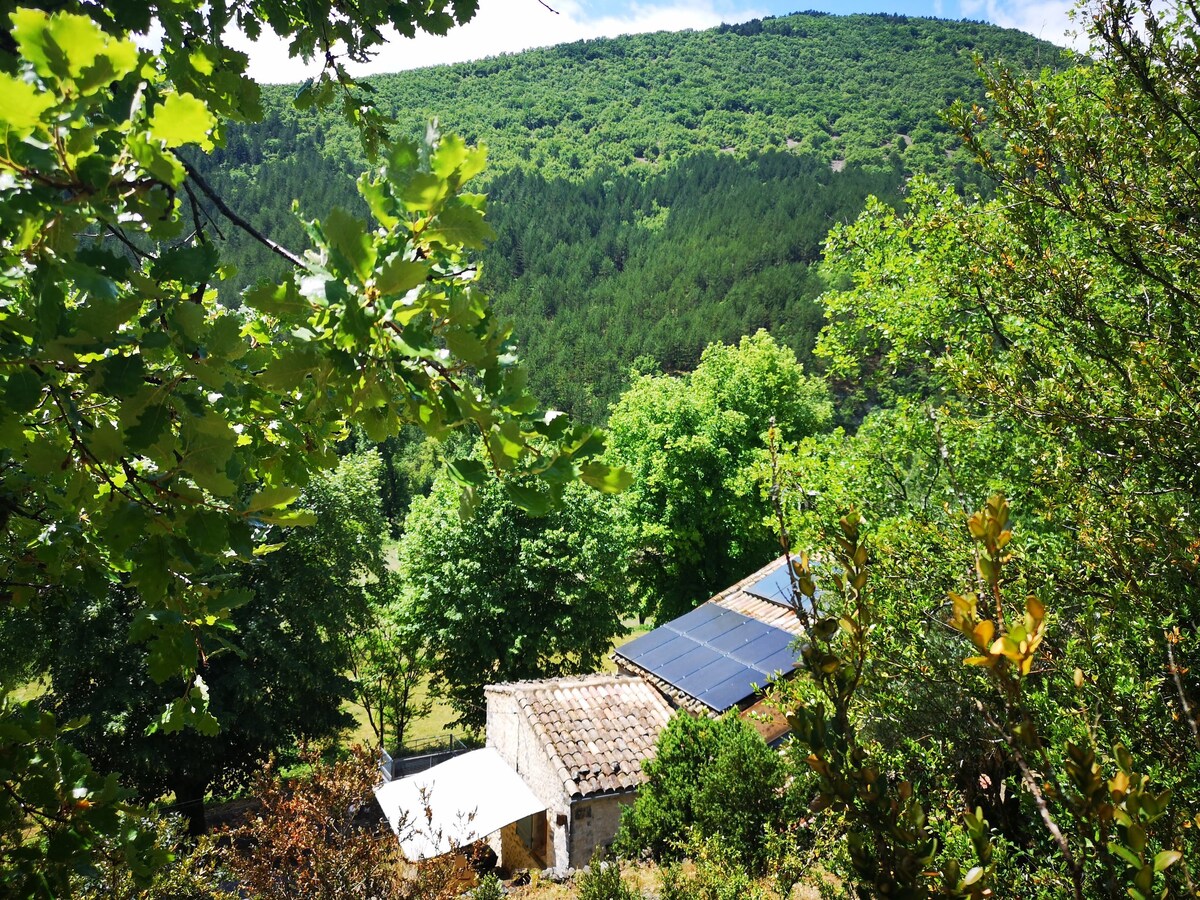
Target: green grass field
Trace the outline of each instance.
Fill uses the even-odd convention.
[[[444,739],[451,733],[460,738],[466,736],[483,738],[460,727],[454,727],[455,713],[448,703],[435,698],[430,714],[412,723],[406,735],[405,744],[410,747],[420,745],[436,739]],[[344,734],[343,743],[348,746],[358,744],[369,747],[375,747],[375,737],[367,721],[365,711],[357,703],[347,702],[344,708],[354,716],[356,726]],[[638,623],[634,620],[629,620],[624,623],[631,631],[614,639],[609,651],[604,657],[601,668],[603,672],[616,672],[616,667],[611,657],[611,651],[650,629],[652,625]],[[427,679],[419,690],[418,700],[423,699],[429,689],[429,683]],[[397,748],[389,747],[390,752]]]
[[[430,740],[444,738],[452,731],[458,738],[467,733],[461,728],[454,728],[453,724],[456,714],[449,704],[435,699],[431,713],[415,721],[409,727],[405,742],[409,746],[419,745]],[[368,723],[365,711],[358,703],[346,702],[344,708],[353,715],[357,727],[346,732],[342,742],[347,745],[360,744],[369,747],[375,747],[376,739]],[[418,690],[418,703],[429,691],[429,684],[427,679]],[[389,752],[394,752],[396,748],[388,747]]]

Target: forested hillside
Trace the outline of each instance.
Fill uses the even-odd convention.
[[[715,340],[730,342],[764,327],[797,351],[809,366],[814,338],[824,319],[816,298],[826,287],[817,267],[826,230],[834,223],[852,221],[870,194],[898,201],[904,170],[855,167],[837,174],[815,157],[772,152],[747,160],[705,154],[683,160],[658,176],[595,174],[581,183],[545,179],[518,169],[498,177],[489,187],[497,240],[485,256],[485,275],[500,314],[512,321],[539,395],[590,421],[604,421],[607,408],[629,381],[629,367],[676,372],[693,369],[706,345]]]
[[[468,63],[412,71],[373,79],[379,105],[396,117],[402,133],[419,134],[431,117],[469,142],[489,145],[494,172],[526,164],[549,178],[584,174],[605,166],[621,168],[662,165],[703,151],[748,153],[774,148],[814,151],[825,159],[877,164],[910,140],[914,147],[903,151],[913,170],[940,167],[939,156],[959,143],[936,115],[955,100],[981,93],[971,57],[975,52],[1029,70],[1059,64],[1059,50],[1024,33],[987,24],[880,15],[838,16],[811,13],[764,19],[700,32],[658,33],[578,42]],[[278,87],[265,92],[285,122],[294,116],[301,133],[323,125],[326,153],[335,158],[361,158],[352,130],[336,117],[283,111],[296,88]]]
[[[351,715],[374,746],[404,748],[437,699],[465,726],[487,726],[486,684],[590,673],[639,616],[665,623],[789,549],[797,654],[740,720],[677,716],[662,731],[613,841],[619,864],[592,867],[556,896],[641,900],[619,866],[649,856],[659,868],[650,897],[827,898],[1102,900],[1200,897],[1200,208],[1200,6],[1190,0],[1099,0],[1088,9],[1089,64],[1030,72],[1040,45],[981,25],[798,16],[694,35],[629,38],[381,80],[374,96],[411,106],[410,128],[438,101],[448,124],[497,145],[496,166],[454,134],[360,135],[373,158],[349,202],[352,130],[314,107],[371,119],[362,86],[335,70],[291,112],[277,90],[265,112],[243,56],[223,43],[233,28],[274,27],[298,55],[332,60],[329,27],[359,56],[379,47],[384,27],[439,34],[475,15],[475,0],[312,0],[65,2],[0,20],[0,644],[0,897],[449,900],[461,894],[460,867],[407,859],[389,824],[367,811],[376,764],[346,750]],[[537,122],[520,123],[528,159],[497,124],[561,97],[563,122],[592,90],[597,124],[639,98],[692,113],[649,123],[625,152],[619,114],[596,144],[577,139],[578,171]],[[714,122],[759,122],[837,78],[843,105],[821,134],[784,129],[739,143]],[[605,432],[541,406],[481,283],[481,268],[534,360],[537,390],[607,422]],[[218,839],[185,840],[177,814],[203,832],[209,802],[249,792],[262,813]],[[793,48],[790,89],[754,54],[722,94],[724,49],[774,46]],[[955,168],[932,118],[962,65],[962,92],[947,117],[977,168]],[[756,732],[762,701],[786,716],[792,741],[777,755]],[[970,79],[966,44],[987,54],[991,35],[1010,58]],[[450,76],[480,89],[473,106],[433,92]],[[929,119],[894,121],[880,126],[897,96]],[[153,20],[170,38],[150,49],[135,40]],[[820,45],[835,64],[820,71],[797,62]],[[285,208],[295,196],[308,215],[304,234]],[[492,874],[474,900],[505,895]],[[848,390],[870,399],[847,417]]]
[[[897,201],[906,177],[923,172],[962,185],[980,181],[941,114],[954,99],[983,100],[973,55],[1006,62],[1021,72],[1066,65],[1058,49],[1022,33],[984,24],[900,17],[797,14],[694,33],[664,33],[582,42],[476,62],[375,78],[375,102],[396,118],[400,134],[422,134],[429,120],[489,149],[489,167],[476,181],[489,195],[489,218],[499,237],[482,256],[482,278],[530,362],[535,395],[591,421],[602,421],[637,359],[643,368],[690,370],[708,341],[729,341],[767,327],[808,360],[822,312],[813,302],[827,286],[810,268],[831,225],[853,221],[869,194]],[[336,204],[365,213],[351,182],[363,163],[356,132],[337,114],[305,108],[317,88],[267,88],[267,114],[261,126],[232,129],[226,146],[203,161],[207,178],[264,232],[296,247],[304,237],[288,208],[294,198],[306,214]],[[270,252],[241,233],[229,236],[242,271],[227,291],[283,270]]]

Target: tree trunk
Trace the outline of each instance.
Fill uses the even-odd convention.
[[[207,824],[204,798],[207,792],[208,778],[180,773],[172,780],[176,799],[174,810],[186,820],[189,835],[199,836],[207,833]]]

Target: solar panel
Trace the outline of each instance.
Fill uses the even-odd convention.
[[[687,629],[686,633],[691,639],[702,642],[710,643],[715,647],[722,649],[726,648],[720,641],[730,633],[728,620],[722,615],[696,627]]]
[[[743,616],[744,620],[735,627],[727,630],[725,634],[713,638],[710,642],[714,647],[724,652],[735,654],[746,645],[761,636],[763,624]]]
[[[791,609],[794,608],[793,599],[793,591],[789,572],[787,566],[787,559],[782,559],[764,575],[745,589],[746,593]],[[806,606],[811,610],[811,603],[803,597]]]
[[[681,685],[686,684],[693,675],[706,666],[719,658],[719,654],[707,645],[693,643],[688,651],[660,668],[656,673],[665,680],[673,684]]]
[[[797,656],[789,648],[795,637],[788,632],[714,603],[709,602],[618,648],[615,653],[720,713],[753,694],[755,685],[764,687],[775,671],[791,671]]]
[[[786,674],[796,666],[799,652],[788,647],[779,650],[756,663],[756,668],[771,673],[778,671]]]
[[[673,632],[672,639],[666,642],[635,660],[638,664],[651,671],[659,669],[669,664],[691,650],[696,645],[685,637]]]
[[[698,679],[702,679],[705,684],[715,685],[742,674],[747,667],[742,663],[729,657],[721,656],[716,656],[714,660],[693,675]]]
[[[673,620],[669,623],[676,632],[685,633],[704,624],[719,618],[727,612],[724,608],[712,603],[704,603],[685,614]]]
[[[750,682],[746,680],[749,670],[745,670],[736,676],[707,689],[698,699],[714,710],[725,711],[736,705],[749,694],[748,683],[757,683],[760,687],[766,684],[766,680],[756,681],[752,678]]]
[[[669,641],[676,638],[677,634],[667,629],[656,629],[639,636],[627,642],[617,650],[618,654],[632,660],[658,648]]]
[[[765,662],[781,652],[790,652],[790,648],[795,639],[793,635],[780,629],[775,629],[763,633],[755,640],[746,646],[738,650],[734,655],[747,664],[762,669]]]

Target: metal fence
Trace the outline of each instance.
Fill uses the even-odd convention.
[[[382,748],[380,752],[380,771],[385,782],[411,775],[418,772],[427,770],[444,761],[475,749],[450,732],[442,737],[428,739],[412,746],[403,748],[395,757]]]

